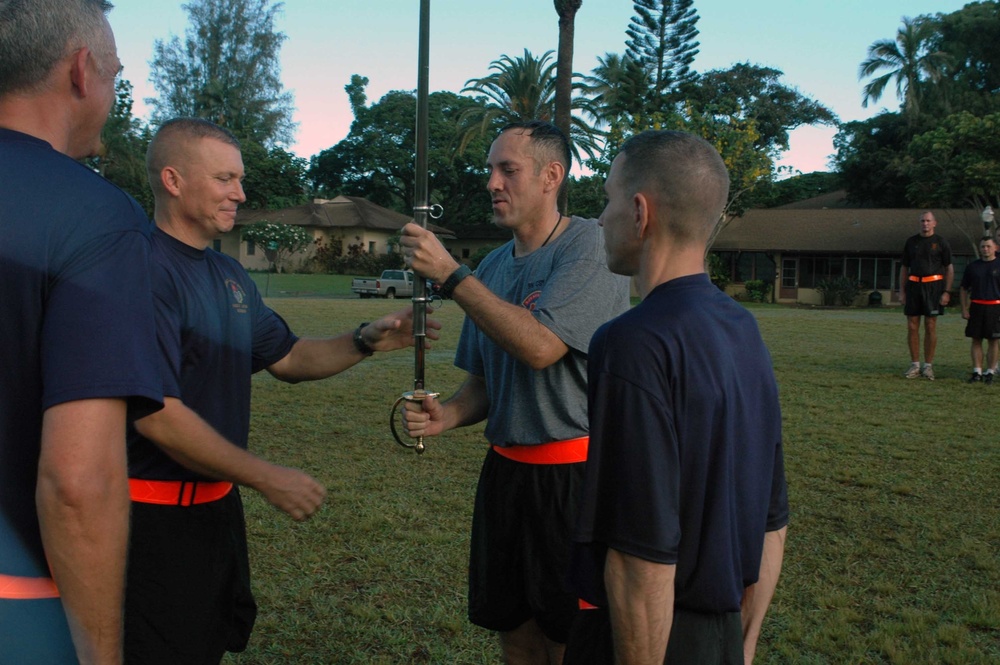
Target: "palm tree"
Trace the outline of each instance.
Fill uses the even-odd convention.
[[[458,152],[462,152],[472,139],[492,132],[509,123],[536,120],[553,122],[555,109],[556,63],[552,61],[553,51],[548,51],[538,58],[525,48],[523,57],[512,58],[505,54],[490,64],[491,73],[486,77],[468,80],[461,92],[479,95],[484,103],[482,107],[469,109],[460,116],[459,121],[462,127],[459,137]],[[597,149],[595,130],[578,117],[571,117],[569,137],[573,145],[575,156],[579,159],[578,148],[593,157]],[[583,98],[573,98],[570,105],[570,109],[584,109]]]
[[[571,130],[571,102],[573,87],[573,69],[572,64],[574,47],[575,17],[582,4],[582,0],[553,0],[556,11],[559,17],[559,37],[555,97],[555,125],[569,137]],[[566,212],[568,200],[568,187],[562,187],[558,203],[560,211]]]
[[[586,104],[586,111],[596,122],[611,125],[616,121],[641,115],[644,108],[644,101],[652,87],[651,73],[627,55],[607,53],[602,57],[598,57],[598,64],[589,76],[582,77],[580,88],[589,98]]]
[[[949,55],[940,51],[930,51],[929,44],[935,32],[935,24],[925,19],[904,17],[902,26],[897,32],[895,40],[885,39],[874,42],[868,47],[868,56],[859,67],[859,79],[875,76],[880,71],[889,70],[873,79],[863,88],[863,106],[867,107],[869,102],[878,102],[890,82],[895,81],[896,95],[903,103],[903,109],[911,123],[919,116],[922,84],[926,82],[935,83],[940,81],[951,59]]]

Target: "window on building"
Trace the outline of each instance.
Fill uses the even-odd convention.
[[[781,288],[792,289],[797,287],[796,276],[798,259],[790,258],[785,258],[782,261]]]
[[[374,241],[369,241],[368,246],[368,253],[373,255],[376,251],[376,242]]]
[[[222,251],[222,240],[220,239],[214,239],[212,243],[213,250],[220,252]]]
[[[463,248],[462,251],[462,257],[463,259],[471,257],[470,256],[470,249],[468,248]]]
[[[256,252],[255,242],[251,240],[247,240],[247,256],[254,256]]]

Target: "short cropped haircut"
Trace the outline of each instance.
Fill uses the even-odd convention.
[[[105,0],[0,0],[0,98],[12,93],[31,92],[41,89],[57,62],[77,49],[86,46],[103,56],[112,48],[106,35],[105,16],[113,6]]]
[[[510,130],[516,130],[520,133],[529,136],[536,156],[536,174],[547,164],[555,161],[562,164],[565,172],[564,181],[568,179],[572,156],[569,141],[565,134],[553,124],[543,121],[531,121],[510,123],[501,129],[500,135]]]
[[[725,209],[729,191],[729,174],[719,152],[703,138],[685,132],[661,130],[647,130],[627,140],[619,153],[625,156],[622,171],[622,183],[631,194],[641,191],[655,198],[663,209],[667,211],[667,229],[674,238],[686,243],[707,241]]]
[[[189,141],[207,138],[217,140],[232,146],[239,150],[242,145],[232,132],[209,121],[199,118],[182,117],[169,120],[163,123],[154,136],[147,149],[146,156],[146,164],[147,176],[154,195],[161,190],[160,174],[164,168],[177,158],[178,154]]]

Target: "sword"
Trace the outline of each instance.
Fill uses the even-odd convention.
[[[441,205],[429,205],[428,183],[429,49],[430,0],[420,0],[419,27],[417,102],[416,106],[414,222],[426,230],[429,218],[438,219],[444,213]],[[426,281],[415,274],[412,300],[413,306],[412,325],[414,341],[414,390],[403,394],[394,402],[390,415],[390,429],[397,443],[405,447],[414,449],[417,454],[422,454],[425,448],[422,435],[414,442],[402,439],[396,429],[396,414],[399,407],[409,401],[420,403],[428,396],[436,398],[439,394],[426,391],[424,385],[425,359],[426,318],[427,306],[432,300],[427,293]]]

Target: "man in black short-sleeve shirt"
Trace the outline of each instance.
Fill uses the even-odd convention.
[[[729,177],[719,153],[705,140],[682,132],[646,131],[627,141],[613,163],[605,186],[608,202],[600,220],[604,228],[610,270],[634,277],[643,302],[599,328],[591,342],[588,358],[588,401],[591,443],[574,542],[573,578],[581,599],[597,608],[580,612],[567,649],[565,665],[601,665],[614,663],[733,664],[752,661],[760,628],[780,573],[788,515],[778,394],[769,356],[752,315],[711,283],[704,270],[704,249],[727,201]]]
[[[960,293],[963,318],[967,321],[965,336],[971,339],[971,354],[973,371],[967,382],[972,383],[981,382],[991,386],[994,381],[994,371],[1000,349],[1000,262],[996,257],[997,245],[994,239],[987,237],[980,241],[980,258],[966,266],[960,288]],[[985,338],[988,348],[986,370],[983,374],[983,355],[982,343]]]
[[[900,298],[907,320],[907,337],[911,363],[904,375],[908,380],[920,376],[934,381],[933,362],[937,343],[936,317],[944,312],[944,308],[949,303],[954,274],[949,245],[943,237],[935,233],[936,219],[932,212],[926,211],[921,216],[919,233],[908,238],[904,246],[900,276]],[[920,367],[920,346],[919,331],[920,317],[924,317],[924,366]]]

